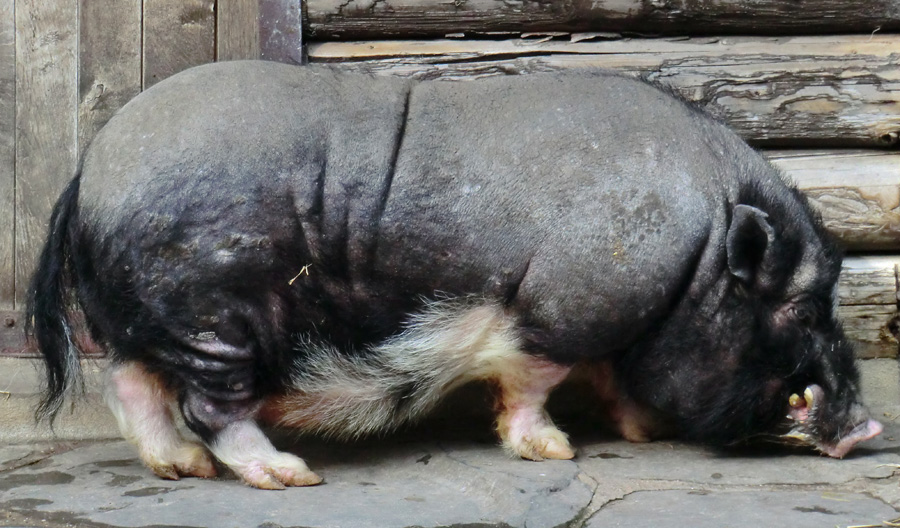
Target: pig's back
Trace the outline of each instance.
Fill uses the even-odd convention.
[[[503,297],[531,324],[554,335],[545,337],[557,345],[567,338],[575,356],[604,343],[611,347],[627,344],[681,295],[711,237],[725,236],[715,225],[725,223],[725,203],[736,194],[736,168],[724,163],[705,138],[716,133],[732,134],[691,108],[641,82],[605,73],[496,78],[469,83],[423,83],[414,87],[396,171],[380,225],[377,270],[405,292],[442,291],[461,293],[468,291]]]

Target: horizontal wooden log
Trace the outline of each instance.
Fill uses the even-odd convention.
[[[667,85],[726,121],[753,144],[769,146],[851,146],[884,147],[898,144],[900,137],[900,35],[869,35],[776,38],[730,37],[675,39],[630,39],[610,41],[570,41],[517,39],[500,41],[464,40],[334,42],[309,45],[309,61],[339,63],[340,69],[430,79],[460,80],[486,76],[562,70],[568,68],[602,67],[640,75]]]
[[[897,267],[900,262],[900,256],[877,256],[861,257],[855,256],[845,259],[838,289],[840,300],[839,315],[843,320],[848,337],[854,342],[859,356],[864,358],[885,357],[897,357],[898,341],[894,334],[900,320],[897,308],[898,296]],[[35,351],[26,347],[23,330],[23,313],[15,311],[0,311],[0,356],[34,357]],[[102,355],[101,350],[93,346],[86,346],[90,356]],[[83,340],[84,345],[90,345],[89,340]]]
[[[838,291],[841,306],[889,306],[896,309],[898,302],[898,286],[897,267],[900,263],[900,256],[849,256],[844,261]]]
[[[822,214],[826,227],[838,237],[847,249],[855,251],[884,250],[900,250],[900,152],[871,150],[798,150],[794,151],[764,151],[765,155],[804,191],[813,206]]]
[[[656,1],[636,0],[603,0],[588,2],[572,0],[537,2],[517,0],[305,0],[309,36],[318,40],[436,37],[454,33],[481,34],[566,31],[571,32],[607,31],[646,34],[770,34],[819,34],[857,32],[890,31],[900,29],[900,11],[895,0],[869,0],[850,2],[842,0],[818,0],[814,2],[791,0],[676,0]]]
[[[881,358],[898,358],[898,341],[894,332],[897,327],[898,313],[895,306],[881,305],[863,305],[859,306],[839,306],[838,315],[842,320],[845,333],[854,346],[857,357],[864,359]]]

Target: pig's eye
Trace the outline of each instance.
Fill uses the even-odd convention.
[[[789,310],[793,319],[802,324],[810,326],[815,322],[815,311],[813,307],[805,303],[798,303],[791,306]]]

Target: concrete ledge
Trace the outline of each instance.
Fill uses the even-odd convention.
[[[8,444],[52,440],[87,440],[120,438],[117,424],[102,399],[102,387],[103,371],[108,363],[104,360],[87,360],[83,362],[86,392],[85,397],[67,405],[59,415],[52,431],[46,424],[35,424],[34,411],[39,402],[43,376],[41,364],[36,359],[14,358],[0,358],[0,390],[10,394],[0,394],[0,444]],[[872,409],[878,419],[895,419],[894,415],[885,418],[883,409],[894,409],[900,402],[900,372],[897,361],[892,359],[860,360],[864,400]],[[440,417],[451,417],[457,420],[461,417],[473,417],[486,418],[490,412],[490,405],[482,389],[474,387],[451,399],[439,412]],[[593,400],[572,386],[563,386],[551,400],[551,413],[581,414],[589,411]]]
[[[102,399],[102,372],[108,362],[104,360],[87,360],[82,363],[85,381],[85,396],[74,402],[68,402],[59,415],[52,430],[46,423],[36,423],[34,412],[41,399],[40,393],[43,385],[43,367],[38,360],[21,358],[0,358],[0,390],[9,394],[0,394],[0,443],[16,443],[56,440],[106,439],[121,438],[114,419]]]

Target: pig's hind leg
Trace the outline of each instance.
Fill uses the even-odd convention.
[[[192,382],[182,389],[179,403],[186,423],[190,429],[201,437],[206,446],[185,440],[178,431],[171,411],[176,399],[174,392],[164,385],[159,377],[137,362],[130,361],[114,365],[109,371],[106,399],[118,422],[124,437],[137,446],[141,460],[161,478],[176,479],[185,476],[212,477],[216,475],[210,452],[249,485],[264,489],[283,489],[287,486],[306,486],[320,483],[322,479],[308,469],[303,460],[293,454],[278,452],[255,423],[255,415],[260,403],[235,389],[248,374],[246,366],[231,365],[227,362],[216,362],[222,371],[193,371]],[[227,382],[216,381],[223,374]],[[185,365],[179,370],[190,371]]]
[[[192,363],[196,371],[191,374],[180,398],[181,411],[188,427],[202,438],[213,455],[249,485],[263,489],[283,489],[289,486],[306,486],[320,484],[323,480],[310,470],[302,459],[292,454],[278,451],[259,427],[256,420],[263,402],[257,397],[259,372],[255,357],[239,347],[233,347],[214,339],[192,342],[192,348],[207,355],[195,357]],[[182,351],[185,357],[188,351]]]
[[[524,458],[533,460],[554,459],[570,459],[575,456],[566,436],[554,425],[544,407],[550,392],[566,378],[571,368],[520,353],[507,357],[495,367],[494,377],[499,387],[497,429],[505,448]]]
[[[137,446],[141,460],[156,474],[163,478],[176,480],[183,476],[214,477],[216,472],[208,453],[202,445],[185,440],[178,431],[172,415],[173,396],[157,377],[135,361],[113,365],[107,373],[107,382],[105,398],[117,421],[121,432],[126,439]]]

